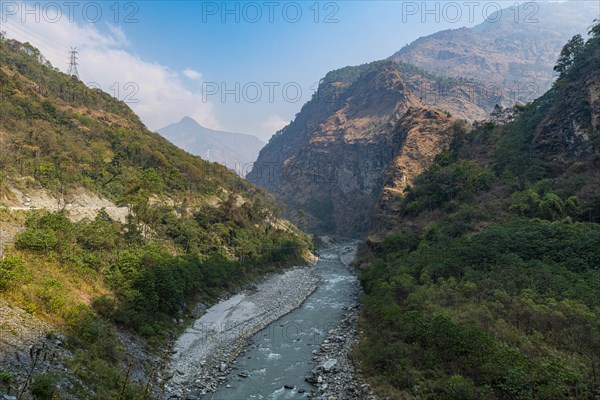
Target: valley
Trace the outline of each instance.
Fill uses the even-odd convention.
[[[0,30],[0,400],[210,400],[214,399],[437,400],[588,400],[600,398],[600,11],[595,4],[539,1],[504,8],[510,16],[535,15],[542,23],[525,23],[498,11],[467,27],[421,30],[427,23],[416,21],[384,28],[412,39],[405,45],[391,34],[377,39],[388,55],[342,68],[346,45],[370,55],[375,43],[367,47],[353,35],[370,11],[359,1],[344,6],[351,17],[345,23],[338,3],[312,4],[310,21],[280,21],[261,26],[236,20],[237,43],[221,30],[232,25],[227,12],[216,19],[220,5],[204,3],[200,11],[214,42],[194,41],[194,52],[182,52],[180,46],[207,35],[193,34],[184,7],[199,7],[192,1],[169,10],[183,22],[168,35],[189,34],[161,49],[134,41],[149,23],[103,27],[70,20],[83,37],[92,32],[85,59],[106,62],[89,51],[117,52],[139,72],[141,103],[129,102],[79,79],[77,52],[72,47],[68,73],[53,65],[37,46],[13,37],[31,28],[11,18],[20,8],[1,9],[9,31]],[[234,89],[264,70],[273,88],[292,70],[314,71],[325,70],[306,103],[248,100]],[[325,54],[319,43],[302,52],[306,24],[331,39],[339,29],[354,40],[330,42]],[[167,50],[178,56],[169,67],[143,58]],[[163,4],[145,5],[148,15],[173,24]],[[209,103],[203,86],[233,88]],[[272,46],[260,61],[250,37]],[[227,75],[235,84],[212,81]],[[290,58],[289,42],[299,46]],[[140,54],[127,53],[134,42]],[[289,37],[278,33],[297,28]]]

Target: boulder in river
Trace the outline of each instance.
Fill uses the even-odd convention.
[[[326,372],[330,372],[335,366],[338,362],[337,359],[328,359],[322,366],[323,370]]]

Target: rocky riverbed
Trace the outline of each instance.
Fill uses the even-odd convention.
[[[314,359],[316,367],[312,370],[310,375],[306,377],[306,381],[314,385],[317,389],[312,394],[313,398],[332,400],[376,400],[380,399],[373,392],[368,384],[361,382],[359,373],[351,358],[352,349],[358,341],[357,326],[360,310],[359,305],[355,304],[346,308],[346,314],[338,326],[328,332],[319,350],[316,350]]]
[[[258,284],[254,290],[240,293],[208,309],[204,315],[195,321],[175,343],[171,360],[161,379],[164,390],[163,399],[175,399],[179,398],[192,400],[202,398],[206,393],[213,392],[235,366],[236,358],[247,347],[249,339],[252,335],[296,308],[316,289],[318,280],[313,274],[310,267],[298,267],[279,274],[271,275]]]

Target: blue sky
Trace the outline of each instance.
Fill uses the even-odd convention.
[[[240,2],[164,1],[78,2],[71,22],[61,1],[56,2],[62,9],[43,8],[47,2],[37,2],[38,17],[24,13],[25,7],[36,7],[36,3],[10,2],[3,0],[1,8],[6,35],[30,42],[41,49],[55,66],[65,70],[68,51],[72,45],[79,48],[81,78],[120,98],[134,101],[129,104],[152,130],[190,115],[207,127],[254,134],[265,140],[291,120],[309,98],[317,83],[329,70],[385,58],[419,37],[445,29],[476,25],[494,12],[499,4],[508,8],[515,2],[454,2],[457,6],[447,6],[450,2],[394,1],[274,1]],[[96,18],[96,4],[102,4],[102,14]],[[221,89],[227,89],[231,92],[223,98]]]
[[[450,23],[441,18],[436,22],[432,13],[423,24],[420,9],[416,15],[403,15],[414,10],[401,2],[386,1],[296,2],[275,2],[270,6],[264,2],[255,2],[250,5],[240,2],[206,2],[183,1],[179,2],[141,2],[138,16],[139,24],[121,24],[138,54],[145,59],[164,63],[178,70],[189,68],[201,72],[204,81],[213,83],[235,90],[238,81],[241,94],[239,104],[232,94],[223,99],[219,92],[207,98],[215,103],[215,115],[223,129],[259,134],[265,140],[272,132],[264,124],[271,117],[275,127],[281,120],[289,122],[309,97],[315,83],[330,70],[385,58],[420,36],[444,29],[482,22],[483,9],[470,21],[466,13],[460,22]],[[269,86],[265,82],[278,82],[280,86],[273,85],[273,103],[268,97]],[[302,91],[302,97],[296,102],[298,86]],[[253,82],[261,87],[262,93],[260,97]],[[260,98],[255,104],[244,98]],[[245,85],[249,84],[247,96],[242,92]],[[289,84],[287,93],[282,93],[285,84]]]

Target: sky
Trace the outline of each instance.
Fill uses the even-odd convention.
[[[419,37],[442,30],[476,25],[492,15],[501,7],[510,7],[515,1],[452,2],[438,1],[156,1],[44,1],[28,2],[0,0],[0,29],[8,37],[29,42],[40,50],[53,66],[67,72],[70,48],[77,47],[79,78],[90,86],[98,87],[127,103],[150,129],[155,130],[189,116],[208,128],[253,134],[265,141],[292,120],[315,90],[320,79],[330,70],[386,58]],[[513,18],[506,10],[502,17]]]

